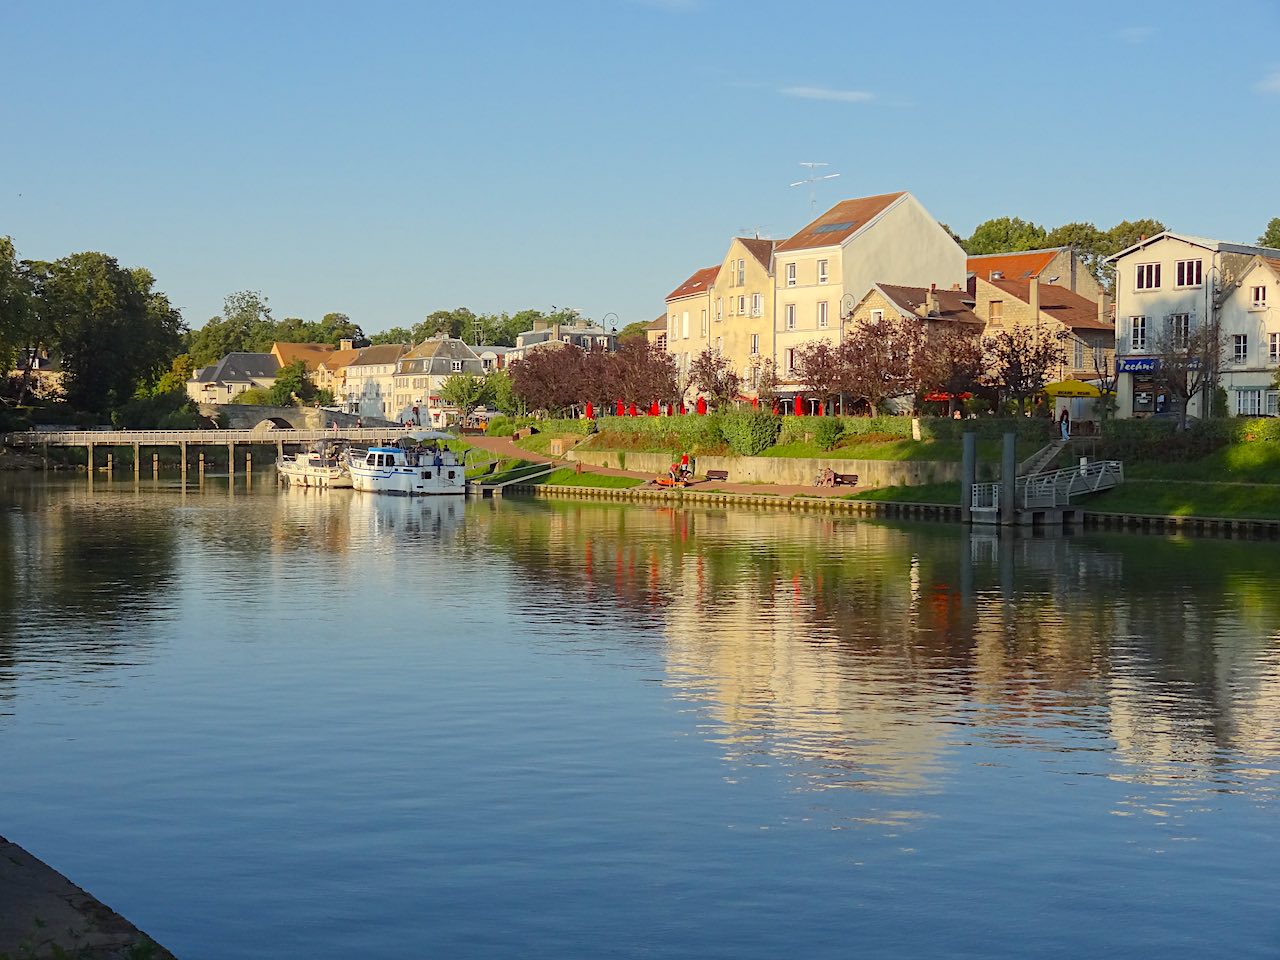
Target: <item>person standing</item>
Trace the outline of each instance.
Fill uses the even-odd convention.
[[[1070,437],[1070,418],[1067,408],[1064,407],[1061,413],[1059,422],[1062,440],[1067,441]]]

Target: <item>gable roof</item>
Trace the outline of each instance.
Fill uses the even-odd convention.
[[[776,240],[756,238],[745,238],[739,237],[738,240],[757,261],[768,271]]]
[[[276,357],[270,353],[233,352],[226,355],[209,371],[208,380],[213,382],[244,381],[259,379],[274,379],[279,369],[279,364]]]
[[[358,356],[347,365],[351,366],[387,364],[394,364],[409,348],[404,344],[380,344],[363,348],[358,351]]]
[[[907,195],[905,191],[841,201],[793,235],[775,246],[776,252],[838,245],[863,229],[871,222]]]
[[[1040,311],[1071,329],[1096,329],[1114,331],[1113,323],[1098,320],[1098,303],[1066,288],[1051,284],[1039,283]],[[987,282],[1024,303],[1030,303],[1030,281],[1001,279]]]
[[[967,258],[966,270],[980,278],[989,281],[994,273],[1000,273],[1002,278],[1027,280],[1031,277],[1039,277],[1059,253],[1070,248],[1058,247],[1038,250],[1001,253],[971,256]]]
[[[720,271],[720,264],[700,269],[664,298],[669,301],[675,299],[706,293]]]
[[[470,346],[460,339],[451,337],[433,337],[426,340],[404,355],[404,359],[413,358],[442,358],[452,360],[474,360],[479,358]]]
[[[939,308],[937,314],[929,314],[931,319],[984,326],[983,321],[973,312],[974,300],[965,290],[937,289],[932,291],[938,302]],[[930,292],[929,288],[884,284],[875,284],[872,289],[878,291],[905,315],[919,316],[917,309],[926,302]]]
[[[356,359],[361,351],[357,348],[343,350],[334,350],[322,361],[320,365],[330,372],[334,371],[350,364]]]
[[[668,321],[665,312],[663,315],[650,322],[646,326],[646,330],[665,331],[668,327]]]
[[[1280,257],[1275,258],[1267,257],[1261,257],[1262,261],[1267,264],[1275,276],[1280,280]]]
[[[334,351],[332,346],[327,344],[282,342],[274,343],[271,352],[278,357],[281,367],[287,366],[298,360],[302,360],[308,373],[315,371]]]

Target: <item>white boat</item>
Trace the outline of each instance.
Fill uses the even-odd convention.
[[[280,456],[277,461],[278,474],[282,482],[291,486],[326,488],[352,488],[352,479],[338,450],[329,447],[316,451],[299,453],[293,456]]]
[[[346,464],[355,490],[411,496],[466,494],[465,464],[443,442],[454,438],[448,434],[432,431],[406,434],[400,445],[372,447],[365,451],[349,451]]]

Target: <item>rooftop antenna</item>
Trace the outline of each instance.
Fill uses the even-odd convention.
[[[765,231],[767,230],[767,224],[754,227],[745,226],[738,228],[738,236],[746,237],[750,235],[757,239],[770,239]]]
[[[818,169],[830,165],[825,162],[800,162],[801,166],[808,168],[810,174],[807,178],[791,183],[791,187],[810,185],[811,209],[816,209],[816,189],[815,184],[820,181],[832,179],[839,177],[839,173],[820,175]]]

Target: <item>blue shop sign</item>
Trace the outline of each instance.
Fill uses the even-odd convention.
[[[1145,358],[1117,358],[1117,373],[1154,373],[1160,368],[1160,359],[1152,357]]]

